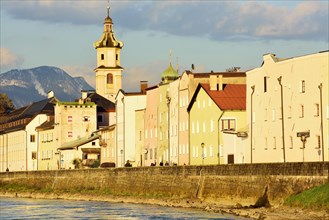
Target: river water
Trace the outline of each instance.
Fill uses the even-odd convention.
[[[153,205],[146,205],[122,203],[99,202],[87,201],[52,200],[40,199],[8,198],[0,197],[0,220],[9,219],[112,219],[126,219],[130,220],[145,219],[154,219],[158,220],[163,219],[190,219],[194,220],[205,219],[227,219],[238,220],[245,219],[234,216],[208,212],[194,209],[164,207]]]

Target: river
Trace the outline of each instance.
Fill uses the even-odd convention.
[[[90,201],[53,200],[43,199],[10,198],[9,198],[0,197],[0,220],[9,219],[112,219],[127,219],[131,220],[144,219],[193,219],[197,220],[202,219],[224,219],[238,220],[246,219],[234,216],[217,213],[208,212],[195,209],[164,207],[153,205],[147,205],[123,203],[98,202]]]

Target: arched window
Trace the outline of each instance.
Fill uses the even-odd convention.
[[[113,84],[113,76],[110,72],[108,75],[107,73],[107,84]]]

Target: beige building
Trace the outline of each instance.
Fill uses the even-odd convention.
[[[146,154],[145,147],[145,133],[144,135],[145,129],[145,109],[146,108],[142,109],[135,110],[135,129],[136,133],[135,136],[136,154],[135,161],[136,166],[145,166],[145,152]]]
[[[116,126],[114,123],[113,125],[105,127],[103,127],[98,130],[101,136],[100,143],[101,149],[101,153],[100,162],[101,166],[105,163],[111,163],[113,167],[117,163],[116,158]]]
[[[46,121],[35,129],[37,131],[38,135],[38,170],[56,170],[60,168],[60,155],[56,148],[59,147],[55,145],[55,141],[57,137],[55,135],[54,115],[48,115]]]
[[[96,105],[92,102],[86,102],[89,100],[81,99],[77,102],[57,102],[55,109],[55,135],[56,137],[55,144],[60,152],[61,162],[60,168],[67,169],[74,168],[72,161],[77,158],[82,159],[83,165],[90,166],[95,160],[99,159],[100,152],[99,141],[99,135],[94,133],[96,130],[97,125],[96,116]]]
[[[158,108],[159,96],[158,92],[159,92],[158,86],[154,86],[146,89],[146,98],[145,121],[145,130],[144,134],[145,158],[144,162],[145,166],[149,166],[153,163],[154,164],[159,164],[159,161],[157,161],[158,139]]]
[[[113,28],[113,24],[112,20],[109,15],[109,6],[107,16],[104,21],[104,30],[102,35],[100,39],[93,44],[97,52],[97,66],[95,70],[96,76],[96,92],[100,95],[108,99],[113,102],[115,102],[115,97],[118,92],[122,87],[122,73],[123,67],[120,66],[120,58],[121,60],[120,52],[123,46],[123,42],[117,40],[114,34]]]
[[[263,57],[263,63],[261,67],[251,70],[247,72],[247,106],[249,133],[248,137],[249,147],[247,161],[252,163],[275,162],[294,162],[329,161],[328,149],[329,133],[328,127],[329,115],[329,92],[328,83],[329,71],[328,67],[329,59],[329,54],[327,50],[319,53],[285,59],[279,58],[272,54],[265,54]]]

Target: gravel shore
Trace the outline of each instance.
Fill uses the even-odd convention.
[[[24,198],[47,199],[63,199],[68,200],[91,201],[98,201],[122,203],[148,204],[173,207],[194,208],[211,212],[232,214],[238,216],[252,219],[281,220],[285,219],[288,220],[293,220],[297,219],[302,220],[310,220],[308,219],[318,220],[329,219],[329,210],[323,210],[305,209],[294,207],[283,206],[283,205],[272,206],[268,208],[263,207],[259,208],[254,208],[247,204],[247,200],[242,204],[228,200],[218,201],[206,201],[198,199],[158,199],[141,197],[123,196],[102,195],[86,194],[82,194],[62,193],[58,194],[52,193],[43,193],[35,192],[31,193],[23,192],[18,193],[8,192],[0,192],[0,197],[15,197]]]

